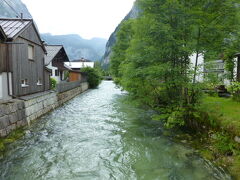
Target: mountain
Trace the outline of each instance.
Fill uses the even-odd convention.
[[[139,15],[140,10],[139,9],[136,4],[136,2],[133,7],[129,13],[127,15],[116,28],[114,32],[111,35],[108,41],[107,42],[104,55],[103,56],[101,60],[101,64],[104,68],[108,68],[110,61],[110,57],[112,52],[112,48],[115,44],[117,40],[117,32],[118,32],[120,28],[122,23],[125,21],[129,20],[130,19],[134,19],[138,17]]]
[[[64,47],[71,61],[72,60],[79,59],[83,58],[88,59],[95,61],[100,60],[104,53],[106,43],[107,39],[98,38],[94,38],[90,40],[84,39],[80,37],[80,36],[76,34],[62,35],[52,35],[48,33],[44,33],[46,34],[41,34],[42,39],[48,44],[55,44],[64,45]]]
[[[32,18],[32,17],[27,8],[25,4],[20,0],[0,0],[0,17],[9,18],[16,18],[17,16],[20,17],[21,15],[22,12],[23,14],[23,18]]]

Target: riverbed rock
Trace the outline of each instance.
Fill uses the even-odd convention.
[[[234,141],[235,139],[235,143],[236,142],[240,144],[240,137],[236,136],[235,135]]]

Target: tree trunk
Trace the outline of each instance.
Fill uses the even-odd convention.
[[[197,83],[196,82],[197,69],[198,65],[199,51],[199,44],[201,33],[200,27],[198,30],[197,45],[196,49],[197,49],[196,53],[196,57],[194,71],[193,84]]]
[[[237,80],[236,78],[237,82],[240,82],[240,56],[238,56],[237,61]]]

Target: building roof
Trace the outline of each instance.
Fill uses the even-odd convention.
[[[0,18],[0,34],[3,34],[5,39],[4,40],[12,41],[13,40],[18,37],[18,35],[25,31],[30,25],[32,25],[41,43],[41,46],[45,53],[46,53],[46,50],[43,44],[43,42],[41,38],[38,30],[33,20],[34,19],[30,19],[10,18]],[[2,29],[2,33],[1,31]]]
[[[61,45],[45,45],[45,48],[47,52],[47,55],[45,55],[45,65],[48,65],[54,58],[61,49],[62,48],[64,47]]]
[[[20,33],[25,30],[25,28],[29,26],[29,25],[33,23],[31,22],[34,20],[30,19],[12,19],[0,18],[0,26],[8,39],[13,39]]]
[[[93,68],[94,66],[94,62],[80,62],[73,61],[69,62],[65,62],[65,64],[69,67],[73,69],[80,69],[85,67],[89,67]]]
[[[72,62],[93,62],[93,61],[83,58],[75,60],[72,60]]]

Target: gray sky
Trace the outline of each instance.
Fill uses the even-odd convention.
[[[89,39],[95,37],[99,37],[108,39],[110,35],[125,16],[131,10],[134,0],[21,0],[26,4],[36,23],[41,33],[50,33],[55,35],[64,34],[79,34],[81,37]]]

